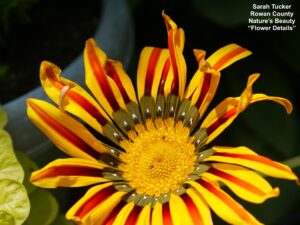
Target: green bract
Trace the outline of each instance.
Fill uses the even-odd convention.
[[[13,180],[5,179],[1,179],[0,182],[0,211],[2,211],[0,221],[4,220],[2,221],[4,222],[0,224],[6,224],[4,223],[12,224],[8,222],[12,221],[11,215],[15,219],[13,224],[20,225],[23,223],[29,214],[30,209],[30,205],[28,197],[26,190],[23,185]]]

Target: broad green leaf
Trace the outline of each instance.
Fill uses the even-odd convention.
[[[6,125],[7,121],[7,116],[5,112],[2,107],[1,105],[0,108],[0,128],[2,128]]]
[[[9,179],[17,181],[21,183],[22,183],[24,176],[24,172],[21,165],[19,163],[11,147],[9,147],[11,142],[11,140],[7,132],[3,130],[0,130],[0,179]]]
[[[32,172],[37,170],[38,168],[38,167],[35,162],[32,161],[25,153],[18,151],[15,152],[18,160],[22,166],[25,174],[23,182],[23,184],[27,190],[28,194],[31,194],[35,189],[36,191],[36,186],[33,185],[30,181],[30,177]]]
[[[30,214],[28,218],[25,222],[24,225],[50,225],[55,219],[58,214],[58,211],[59,207],[57,202],[55,198],[49,191],[40,189],[38,189],[31,194],[30,195],[31,209]]]
[[[23,185],[13,180],[6,179],[2,179],[1,181],[0,179],[0,211],[3,211],[9,214],[14,217],[15,221],[15,225],[22,225],[25,220],[28,217],[30,209],[30,204],[26,190]]]
[[[12,141],[11,137],[9,133],[3,129],[0,129],[0,147],[3,147],[1,146],[6,147],[12,149],[13,147]]]
[[[59,214],[55,220],[51,225],[74,225],[74,223],[66,219],[64,215],[63,214]]]
[[[0,224],[3,225],[15,225],[15,221],[13,217],[8,213],[4,211],[0,210]]]

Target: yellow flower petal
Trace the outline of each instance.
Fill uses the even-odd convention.
[[[177,225],[186,224],[194,225],[193,219],[192,219],[187,207],[181,196],[175,195],[176,194],[171,194],[169,203],[170,207],[171,217],[172,217],[173,225]]]
[[[93,39],[89,39],[86,43],[84,51],[84,60],[86,79],[86,84],[97,99],[98,101],[108,114],[111,116],[113,112],[121,108],[126,109],[125,105],[127,100],[128,100],[129,96],[133,96],[132,92],[133,88],[129,79],[125,79],[126,75],[122,68],[117,64],[112,61],[107,60],[107,57],[103,51],[98,47],[96,43]],[[127,92],[125,85],[129,85]],[[122,73],[121,74],[117,74],[118,71]],[[126,83],[122,83],[122,78],[123,80]],[[124,97],[127,95],[128,98]]]
[[[240,166],[223,163],[214,163],[210,169],[206,172],[200,175],[207,178],[210,180],[215,180],[220,181],[227,185],[231,190],[241,198],[250,202],[257,203],[262,203],[267,199],[273,197],[277,197],[279,194],[279,189],[277,188],[273,189],[269,183],[258,174],[245,168]]]
[[[165,225],[163,221],[162,208],[162,204],[158,202],[156,202],[153,209],[152,214],[152,221],[151,225]]]
[[[252,54],[248,49],[243,48],[236,44],[230,44],[228,45],[223,47],[218,50],[210,56],[207,60],[207,61],[211,66],[214,70],[220,71],[235,62],[239,60]]]
[[[129,202],[131,203],[128,203],[121,209],[113,223],[113,225],[125,225],[126,221],[127,221],[128,217],[134,208],[135,206],[134,202]]]
[[[158,94],[165,95],[164,90],[164,85],[166,79],[172,71],[170,68],[169,50],[165,49],[149,47],[145,47],[142,51],[140,57],[138,66],[137,77],[137,86],[138,96],[139,100],[142,96],[152,96],[156,100]]]
[[[187,191],[187,195],[184,196],[184,198],[183,198],[193,219],[195,225],[197,224],[202,225],[213,225],[213,222],[211,216],[210,210],[207,204],[203,198],[199,193],[199,192],[192,188],[189,188]],[[187,196],[189,196],[189,198],[185,197]]]
[[[190,183],[203,197],[213,211],[221,218],[230,224],[234,224],[255,225],[262,224],[258,221],[247,211],[238,203],[227,194],[218,187],[214,185],[206,179],[201,179],[196,182],[192,181]]]
[[[102,144],[99,140],[98,140],[79,122],[57,108],[50,104],[44,101],[33,99],[27,99],[27,113],[29,117],[49,138],[55,145],[67,154],[73,157],[78,158],[83,158],[93,160],[99,159],[101,153],[107,152],[106,148]]]
[[[37,171],[33,172],[30,179],[33,184],[42,187],[46,188],[67,187],[76,187],[85,186],[98,183],[108,181],[102,177],[102,173],[105,166],[97,162],[89,160],[77,158],[67,158],[65,159],[58,159],[50,163],[43,168]]]
[[[205,161],[211,161],[227,163],[241,165],[255,170],[263,173],[269,176],[278,178],[294,180],[298,180],[297,176],[296,176],[288,166],[282,164],[271,160],[265,157],[258,155],[253,151],[246,147],[242,146],[238,147],[233,147],[215,146],[212,148],[215,152],[214,154],[205,159]]]
[[[172,88],[171,93],[178,95],[182,100],[183,96],[186,83],[186,63],[182,53],[184,46],[184,32],[181,28],[177,28],[177,26],[174,21],[172,21],[170,17],[163,12],[162,15],[166,25],[168,34],[168,45],[173,72],[174,76],[172,84]]]
[[[112,185],[112,183],[107,183],[105,184],[97,185],[88,190],[86,194],[67,211],[66,218],[72,220],[76,223],[80,223],[88,225],[94,225],[103,224],[103,222],[114,218],[114,214],[122,208],[124,204],[120,202],[125,193],[126,192],[117,192]]]
[[[99,132],[102,133],[102,127],[110,120],[104,111],[94,99],[83,89],[75,83],[64,78],[60,77],[61,70],[55,65],[47,61],[43,61],[40,68],[40,77],[42,85],[45,91],[50,98],[63,110],[65,110],[78,117]],[[68,88],[63,94],[64,87],[68,87]]]

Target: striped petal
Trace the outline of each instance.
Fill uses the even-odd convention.
[[[261,94],[255,94],[253,95],[252,91],[252,87],[254,83],[259,76],[258,74],[254,74],[249,76],[247,86],[244,90],[240,97],[234,98],[230,97],[221,102],[217,107],[212,110],[202,123],[201,128],[205,129],[208,137],[206,143],[207,144],[211,142],[215,138],[226,128],[230,125],[239,114],[247,108],[249,104],[264,100],[270,100],[275,102],[284,106],[288,114],[292,111],[292,104],[286,99],[278,97],[273,96],[269,96]]]
[[[200,50],[194,50],[194,53],[198,61],[199,67],[197,71],[190,82],[188,86],[185,94],[185,98],[191,100],[191,104],[195,105],[199,110],[200,119],[202,117],[213,98],[216,92],[219,83],[220,77],[220,72],[214,70],[210,68],[203,65],[203,56],[204,52]]]
[[[67,114],[50,104],[44,101],[39,100],[35,99],[27,99],[27,112],[28,116],[48,137],[54,144],[64,152],[69,155],[75,158],[83,158],[93,160],[99,159],[101,154],[107,151],[103,144],[98,140],[80,123]]]
[[[207,60],[207,61],[214,70],[219,71],[227,67],[233,63],[239,60],[252,54],[248,49],[243,48],[236,44],[230,44],[228,45],[223,47],[218,50],[210,56]]]
[[[46,188],[67,187],[80,187],[107,181],[107,180],[102,177],[102,173],[105,166],[99,163],[90,160],[75,158],[68,158],[64,159],[58,159],[50,163],[43,168],[39,170],[32,173],[31,178],[31,182],[35,185]]]
[[[141,209],[140,207],[136,207],[134,202],[129,202],[131,203],[127,203],[119,212],[112,224],[115,225],[126,225],[130,224],[134,225],[134,223],[127,223],[127,219],[128,221],[129,222],[134,221],[137,219],[133,217],[134,215],[138,214]]]
[[[210,161],[228,163],[239,165],[256,170],[270,176],[278,178],[294,180],[298,180],[297,176],[296,176],[288,166],[282,164],[271,160],[265,157],[258,155],[253,151],[248,148],[243,146],[237,147],[227,147],[215,146],[212,148],[215,152],[214,154],[205,159],[205,161]]]
[[[165,22],[168,34],[168,45],[171,63],[172,68],[174,76],[173,79],[171,89],[171,93],[177,95],[182,99],[183,97],[185,87],[186,83],[186,63],[182,53],[184,46],[184,32],[181,28],[177,28],[177,26],[175,22],[167,15],[163,12],[162,15]]]
[[[192,188],[189,188],[186,193],[186,195],[182,196],[183,199],[187,207],[195,225],[212,225],[213,223],[211,215],[210,210],[207,204],[199,193],[199,192]]]
[[[57,66],[47,61],[42,61],[40,69],[40,79],[45,91],[50,98],[59,106],[61,110],[65,110],[69,112],[78,117],[99,132],[102,133],[102,127],[110,120],[104,111],[92,97],[83,89],[75,83],[67,79],[60,77],[61,71]]]
[[[144,96],[152,96],[156,100],[158,94],[161,94],[167,96],[169,93],[165,88],[167,77],[173,77],[172,72],[170,65],[169,52],[167,49],[156,48],[152,47],[145,47],[142,51],[140,56],[137,73],[137,84],[138,98],[140,99]]]
[[[222,163],[214,163],[210,169],[206,172],[200,175],[210,180],[215,180],[220,181],[227,185],[231,190],[241,198],[250,202],[257,203],[262,203],[267,199],[273,197],[277,197],[279,194],[279,189],[277,188],[273,189],[269,183],[258,174],[245,168],[240,166]]]
[[[112,113],[116,111],[121,108],[126,109],[125,105],[131,101],[136,101],[134,90],[133,86],[128,75],[124,71],[120,63],[112,60],[108,60],[106,54],[98,47],[96,43],[93,39],[89,39],[86,43],[84,51],[84,60],[86,83],[88,87],[101,105],[110,116],[112,116]]]
[[[95,186],[88,190],[86,194],[74,205],[67,211],[66,218],[73,221],[77,224],[95,225],[108,224],[108,222],[115,218],[115,214],[123,208],[124,204],[121,200],[125,193],[126,192],[117,192],[112,185],[112,183],[105,183],[107,184],[102,184]]]
[[[221,218],[225,221],[231,224],[257,225],[262,223],[258,221],[247,211],[238,203],[227,194],[218,187],[211,182],[205,179],[201,179],[196,182],[192,181],[190,183],[203,197],[212,210]]]
[[[171,194],[170,199],[170,203],[169,201],[171,215],[173,223],[173,225],[177,225],[186,224],[194,225],[195,220],[191,217],[191,213],[190,213],[184,200],[180,196],[173,194]],[[191,204],[190,207],[191,209]],[[195,223],[198,224],[200,223]]]

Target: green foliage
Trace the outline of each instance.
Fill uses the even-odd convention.
[[[5,113],[1,107],[0,110],[0,191],[0,224],[21,225],[27,217],[29,213],[30,208],[30,204],[27,193],[25,188],[22,184],[24,177],[24,172],[16,157],[14,153],[11,137],[3,128],[7,122],[7,117]]]

